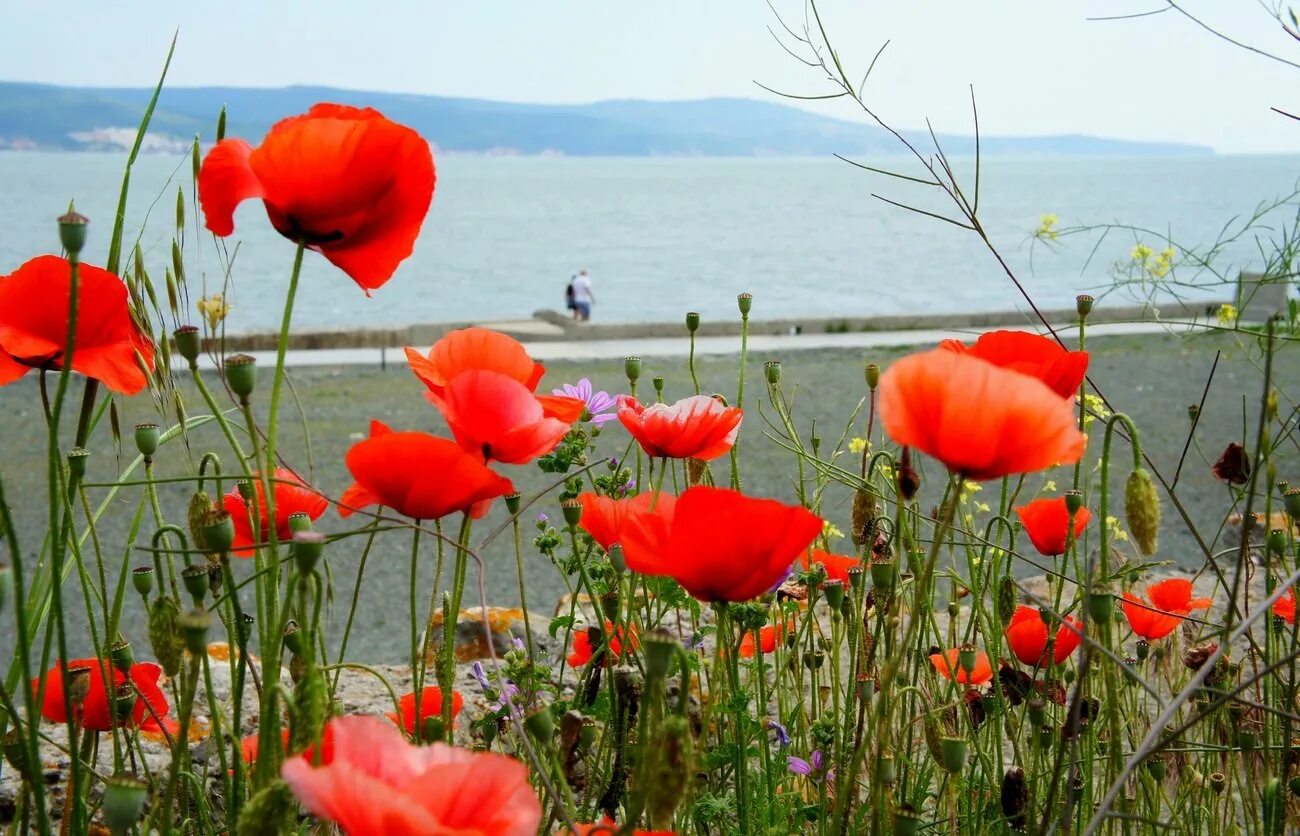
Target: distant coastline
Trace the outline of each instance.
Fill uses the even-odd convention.
[[[205,145],[214,139],[217,116],[225,106],[230,136],[260,137],[279,117],[304,111],[319,100],[372,107],[428,136],[440,153],[451,155],[553,157],[695,157],[896,156],[903,152],[897,140],[878,127],[823,116],[781,103],[735,98],[676,101],[614,100],[572,105],[543,105],[294,85],[285,88],[185,87],[163,88],[143,150],[152,153],[187,153],[196,135]],[[153,91],[147,88],[72,87],[0,81],[0,150],[122,151],[134,142],[136,127]],[[980,136],[979,151],[986,156],[1065,156],[1156,157],[1213,155],[1213,148],[1188,143],[1135,141],[1070,134],[1047,136]],[[948,155],[973,155],[976,141],[970,136],[940,134],[936,137]],[[904,134],[918,140],[929,136],[919,131]]]

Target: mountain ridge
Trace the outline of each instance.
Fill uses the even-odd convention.
[[[582,104],[541,104],[357,90],[309,85],[270,88],[205,86],[164,88],[154,115],[146,150],[176,152],[187,148],[195,135],[210,143],[221,106],[228,106],[228,135],[259,139],[277,118],[303,111],[319,100],[373,107],[427,136],[440,151],[453,153],[590,156],[820,156],[836,153],[848,156],[892,156],[901,153],[897,140],[876,126],[832,118],[780,103],[732,97],[669,101],[618,99]],[[0,80],[0,150],[117,150],[134,140],[134,130],[153,91],[149,88],[77,87]],[[980,136],[980,152],[987,155],[1099,156],[1181,156],[1214,154],[1211,148],[1190,143],[1133,141],[1077,134],[1037,136]],[[942,133],[937,137],[949,155],[973,154],[974,137]],[[928,140],[926,132],[908,131],[906,137]]]

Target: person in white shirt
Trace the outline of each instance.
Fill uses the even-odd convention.
[[[589,321],[591,308],[594,303],[594,295],[590,278],[587,271],[584,267],[572,281],[573,301],[576,316],[582,321]]]

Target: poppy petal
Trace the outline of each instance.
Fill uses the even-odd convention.
[[[198,181],[200,202],[204,214],[206,227],[218,237],[230,236],[234,229],[233,215],[236,208],[243,200],[264,196],[264,188],[248,162],[253,149],[249,143],[240,139],[224,139],[212,148],[202,162]]]

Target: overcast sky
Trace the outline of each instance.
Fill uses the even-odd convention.
[[[612,98],[678,99],[723,96],[775,99],[753,83],[810,96],[829,92],[825,80],[784,53],[767,31],[776,21],[764,0],[375,0],[223,0],[218,4],[149,0],[137,2],[0,0],[0,79],[101,86],[152,85],[174,29],[181,35],[169,82],[174,85],[277,86],[300,83],[530,102],[582,102]],[[891,41],[866,90],[873,108],[900,127],[918,127],[926,117],[942,132],[970,132],[968,84],[974,84],[985,134],[1085,133],[1120,138],[1187,141],[1210,145],[1222,152],[1300,152],[1300,123],[1269,112],[1270,105],[1300,111],[1300,70],[1232,47],[1173,12],[1131,20],[1099,22],[1087,18],[1159,9],[1165,0],[822,0],[824,19],[850,73],[861,73],[883,41]],[[1276,0],[1184,0],[1186,9],[1236,38],[1300,62],[1300,44],[1290,39],[1260,6]],[[828,115],[860,119],[849,102],[803,103]],[[773,0],[778,10],[802,27],[803,0]]]

